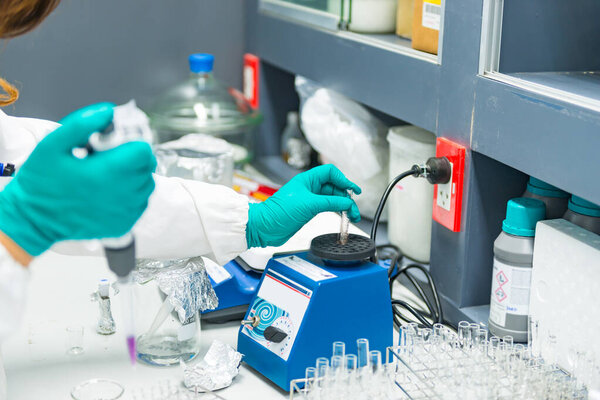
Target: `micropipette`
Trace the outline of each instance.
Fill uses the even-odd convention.
[[[119,289],[121,294],[122,320],[123,331],[126,336],[126,342],[131,363],[135,365],[136,357],[136,348],[134,322],[133,293],[133,282],[131,272],[135,266],[135,243],[133,235],[129,233],[122,237],[111,239],[103,239],[102,242],[109,267],[118,277]]]
[[[101,239],[109,268],[118,276],[119,289],[122,297],[122,322],[123,330],[126,336],[126,341],[129,355],[132,366],[136,361],[136,347],[134,323],[133,290],[133,282],[131,274],[136,265],[135,242],[133,235],[129,232],[123,236],[116,238]],[[90,138],[88,148],[88,152],[99,151],[106,151],[132,140],[115,136],[112,124],[102,132],[94,133]]]

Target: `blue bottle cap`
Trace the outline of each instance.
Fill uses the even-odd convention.
[[[198,73],[207,73],[213,71],[214,57],[212,54],[202,53],[194,53],[196,54],[191,54],[188,58],[190,68],[191,72]]]
[[[534,177],[530,177],[527,186],[527,191],[537,195],[546,197],[565,198],[569,197],[569,194],[549,184]]]
[[[504,232],[518,236],[531,237],[535,236],[535,231],[536,223],[545,218],[545,204],[540,200],[529,198],[521,198],[510,199],[507,205],[506,218],[503,222],[502,228]]]
[[[568,203],[568,208],[572,211],[584,215],[594,217],[600,217],[600,206],[583,199],[583,198],[573,195]]]

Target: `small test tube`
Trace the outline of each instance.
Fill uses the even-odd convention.
[[[316,376],[314,387],[323,388],[325,387],[327,374],[329,373],[329,358],[321,357],[316,359],[315,378]]]
[[[316,372],[316,368],[314,367],[307,367],[305,371],[305,377],[306,381],[305,386],[305,392],[309,392],[313,387],[315,384]]]
[[[433,326],[433,334],[434,336],[442,338],[444,325],[440,323],[435,323]]]
[[[357,340],[358,355],[357,358],[359,368],[364,367],[368,365],[369,349],[369,343],[368,339],[364,338],[361,338]]]
[[[316,384],[324,398],[325,396],[323,392],[327,391],[331,385],[330,378],[331,371],[328,365],[321,365],[316,372],[318,377]]]
[[[383,383],[384,372],[382,362],[382,356],[380,351],[376,350],[369,351],[369,363],[368,370],[371,376],[370,378],[371,380],[370,388],[371,392],[373,398],[381,398],[382,390],[384,390]]]
[[[372,369],[373,373],[377,373],[381,370],[382,366],[382,361],[381,352],[377,350],[373,350],[369,352],[369,365]]]
[[[339,244],[342,245],[346,245],[348,241],[349,233],[349,219],[347,213],[347,211],[342,211],[341,214],[341,221],[339,237]]]
[[[353,354],[349,354],[344,357],[344,365],[346,373],[347,378],[348,390],[352,390],[350,388],[358,383],[357,380],[357,373],[356,375],[357,367],[357,356]]]
[[[497,356],[498,351],[500,342],[500,338],[496,336],[492,336],[489,340],[489,349],[488,347],[490,357],[491,357],[495,359]]]
[[[476,323],[472,323],[469,325],[470,329],[470,344],[473,349],[477,344],[479,329],[480,329],[480,325]]]
[[[333,342],[333,351],[332,356],[339,356],[344,357],[345,353],[345,343],[340,341],[335,341],[337,342]]]
[[[514,340],[513,336],[509,335],[505,335],[507,336],[503,336],[503,338],[502,338],[505,344],[506,343],[507,350],[512,350],[513,344],[514,344]]]
[[[341,221],[339,239],[339,244],[342,245],[346,245],[348,241],[349,235],[349,224],[350,222],[348,216],[347,211],[342,211],[341,214]],[[351,190],[348,192],[351,199],[355,198],[354,197],[354,192]]]
[[[424,342],[427,343],[429,342],[433,334],[433,332],[431,328],[424,328],[420,330],[420,334],[423,338]]]
[[[462,346],[466,347],[470,345],[470,339],[471,333],[470,326],[469,322],[465,321],[460,321],[458,325],[458,334],[459,340]]]
[[[357,356],[353,354],[349,354],[344,357],[345,363],[345,367],[348,372],[353,371],[357,369]]]
[[[319,357],[316,361],[316,370],[318,377],[322,377],[321,374],[322,369],[325,367],[329,367],[329,361],[327,358],[323,357]]]
[[[331,358],[331,369],[333,373],[337,373],[341,371],[343,368],[343,356],[336,355]]]

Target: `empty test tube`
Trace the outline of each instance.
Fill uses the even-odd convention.
[[[425,343],[428,343],[431,338],[433,334],[433,333],[432,329],[428,328],[424,328],[420,330],[420,336],[422,336]]]
[[[372,369],[373,373],[377,373],[381,370],[382,364],[381,352],[377,350],[373,350],[369,352],[369,365]]]
[[[485,329],[481,328],[477,331],[478,341],[481,342],[488,340],[488,331]]]
[[[314,367],[307,367],[305,371],[305,376],[306,382],[305,387],[305,391],[310,391],[313,387],[315,383],[316,373],[316,368]]]
[[[317,379],[317,385],[322,386],[326,377],[326,376],[329,371],[329,359],[328,359],[324,357],[317,358],[315,375]]]
[[[433,326],[433,335],[437,337],[442,337],[443,335],[443,331],[444,325],[440,323],[435,323]]]
[[[316,371],[318,376],[320,377],[320,373],[323,367],[328,367],[329,365],[329,361],[327,358],[323,357],[319,357],[316,361]]]
[[[469,340],[470,332],[470,326],[469,322],[465,321],[460,321],[458,325],[458,338],[462,347],[467,346]]]
[[[476,323],[472,323],[469,325],[470,331],[470,338],[471,346],[474,347],[476,346],[476,342],[478,338],[477,339],[479,328],[480,330],[480,325]]]
[[[492,336],[489,340],[489,350],[488,354],[493,358],[496,358],[499,347],[500,342],[500,338],[496,336]]]
[[[353,354],[349,354],[344,357],[346,370],[350,372],[356,370],[357,368],[357,356]]]
[[[502,338],[507,347],[508,350],[511,350],[513,346],[514,342],[514,338],[510,335],[507,335]]]
[[[331,370],[333,373],[337,373],[341,371],[343,368],[343,356],[336,355],[331,358]]]
[[[364,338],[362,338],[357,340],[358,356],[357,355],[358,368],[363,367],[368,365],[369,349],[369,343],[368,339]]]
[[[345,353],[345,343],[340,341],[337,341],[333,343],[333,351],[332,356],[339,356],[344,357]]]

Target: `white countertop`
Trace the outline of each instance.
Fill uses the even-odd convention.
[[[139,364],[132,368],[129,363],[124,338],[119,332],[110,336],[96,335],[95,328],[99,314],[97,303],[91,301],[90,294],[95,291],[99,280],[106,277],[115,280],[107,267],[104,259],[47,254],[35,261],[31,268],[32,272],[28,303],[21,328],[3,344],[2,349],[8,384],[8,399],[31,400],[69,399],[71,389],[83,381],[94,378],[108,378],[120,382],[125,388],[123,399],[128,399],[131,392],[158,385],[165,380],[182,381],[181,367],[158,368]],[[265,399],[286,399],[289,395],[243,363],[240,372],[230,387],[219,391],[219,395],[227,399],[240,399],[250,397]],[[202,325],[202,357],[214,339],[218,339],[236,348],[239,323],[234,322],[221,325]],[[66,328],[70,325],[84,325],[84,355],[68,356],[66,352]],[[120,317],[117,295],[113,300],[113,313],[118,324]]]

